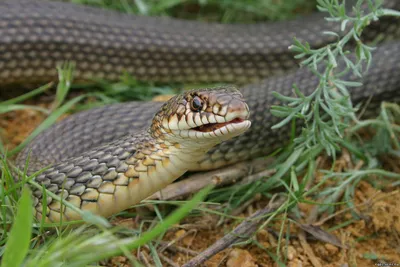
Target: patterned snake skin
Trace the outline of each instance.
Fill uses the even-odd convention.
[[[125,71],[140,80],[149,80],[163,82],[234,82],[245,83],[283,73],[298,66],[288,48],[293,42],[293,37],[307,41],[314,47],[319,47],[333,40],[333,37],[323,36],[322,31],[339,31],[337,25],[325,21],[323,13],[316,13],[300,19],[266,24],[262,23],[251,25],[226,25],[185,21],[174,19],[134,16],[66,3],[32,0],[0,1],[0,74],[1,84],[47,82],[58,77],[54,65],[65,60],[73,60],[77,66],[75,75],[77,80],[100,78],[115,80]],[[378,24],[371,25],[365,35],[366,39],[374,39],[379,32],[389,36],[399,35],[398,24],[391,19],[386,19]],[[385,6],[399,9],[400,3],[395,0],[386,0]]]
[[[106,217],[128,208],[155,192],[163,188],[184,173],[204,157],[205,153],[215,145],[239,135],[246,131],[250,127],[249,114],[249,109],[240,92],[236,89],[229,87],[220,88],[192,90],[173,97],[154,113],[150,126],[146,129],[132,134],[128,134],[114,141],[87,151],[58,164],[36,177],[36,181],[45,186],[47,190],[59,195],[70,203],[83,210],[92,212]],[[64,220],[75,220],[80,218],[77,213],[54,200],[50,196],[46,198],[47,203],[46,218],[52,222],[60,220],[60,213]],[[33,194],[35,198],[35,207],[34,211],[37,218],[41,218],[43,213],[42,190],[35,190]],[[202,104],[196,109],[195,100]]]
[[[271,105],[280,104],[271,94],[272,90],[290,96],[294,82],[308,95],[317,85],[318,81],[305,69],[295,71],[297,63],[287,48],[292,42],[293,37],[309,41],[313,47],[319,47],[331,41],[331,37],[321,37],[322,30],[337,30],[336,26],[323,20],[323,14],[314,14],[294,21],[251,25],[233,25],[209,24],[171,19],[138,17],[65,3],[37,1],[0,2],[0,79],[4,85],[48,82],[56,77],[55,63],[73,59],[77,65],[77,80],[87,80],[93,77],[116,80],[125,70],[140,80],[191,82],[206,82],[219,81],[245,83],[265,77],[269,79],[240,88],[250,108],[252,125],[251,129],[242,135],[217,145],[195,163],[188,166],[187,170],[209,170],[269,153],[286,142],[290,132],[287,126],[272,132],[271,127],[280,120],[267,112]],[[88,209],[102,215],[109,215],[118,211],[111,208],[115,200],[119,175],[106,175],[115,168],[112,160],[92,152],[89,163],[67,160],[97,148],[148,128],[152,118],[162,104],[133,102],[103,107],[76,114],[55,125],[41,134],[18,156],[17,163],[23,165],[29,152],[31,170],[37,170],[52,163],[54,167],[37,177],[37,181],[55,194],[66,193],[67,199],[82,208],[82,195],[89,194],[92,208]],[[379,23],[372,23],[366,32],[366,39],[372,40],[381,32],[387,41],[374,52],[373,65],[363,81],[363,86],[351,90],[352,98],[356,104],[373,97],[368,109],[373,112],[382,100],[396,101],[400,96],[400,50],[400,43],[390,40],[400,36],[399,20],[384,19]],[[60,205],[50,199],[46,216],[51,221],[57,221],[56,213],[60,211]],[[36,212],[41,213],[41,191],[36,191]],[[386,7],[400,9],[400,3],[394,0],[385,2]],[[103,185],[108,200],[99,200],[100,189]],[[76,191],[77,200],[68,199]],[[137,188],[137,181],[126,185]],[[348,80],[358,80],[349,75]],[[83,171],[82,164],[87,168]]]

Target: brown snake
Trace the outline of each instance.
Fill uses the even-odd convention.
[[[249,127],[247,107],[238,93],[227,87],[221,89],[191,91],[171,100],[160,109],[162,104],[130,102],[94,109],[71,116],[42,133],[18,156],[17,163],[22,167],[30,151],[30,172],[51,164],[51,168],[37,177],[36,181],[78,207],[106,217],[127,208],[168,184],[188,170],[208,170],[270,153],[288,140],[289,130],[286,126],[274,132],[270,127],[280,120],[265,110],[279,102],[270,95],[273,90],[289,96],[294,82],[308,94],[317,86],[318,80],[306,70],[299,70],[282,76],[283,73],[296,68],[297,63],[287,48],[292,42],[293,37],[309,41],[315,48],[332,41],[332,37],[322,37],[321,30],[337,30],[336,26],[323,20],[323,15],[318,13],[294,21],[251,25],[233,25],[209,24],[161,18],[139,17],[65,3],[37,1],[7,1],[0,3],[0,76],[3,85],[44,82],[54,79],[56,74],[55,65],[65,60],[73,60],[77,67],[76,76],[79,81],[94,77],[115,80],[124,70],[141,80],[190,82],[195,81],[206,82],[219,81],[244,83],[266,77],[270,79],[240,89],[250,109],[252,126],[246,133],[235,138]],[[363,81],[363,86],[351,90],[352,98],[356,104],[372,96],[373,102],[368,108],[373,111],[381,100],[395,100],[399,96],[400,44],[392,41],[381,45],[374,53],[374,65]],[[366,32],[366,39],[372,39],[382,32],[387,40],[399,35],[398,20],[386,19],[379,23],[373,23]],[[46,216],[49,221],[60,220],[61,205],[48,196]],[[39,219],[42,212],[42,191],[35,189],[35,212]],[[79,219],[78,215],[68,209],[63,209],[63,220]],[[393,0],[385,3],[388,8],[399,8],[400,4]],[[194,108],[195,97],[200,98],[202,113]],[[209,138],[204,138],[204,133],[215,133]],[[357,80],[351,75],[343,78]],[[185,127],[186,132],[175,133]],[[196,142],[195,136],[203,141]]]

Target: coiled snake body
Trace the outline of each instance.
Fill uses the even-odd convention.
[[[39,183],[78,207],[105,216],[111,215],[132,205],[176,179],[187,170],[209,170],[269,153],[289,139],[289,129],[285,127],[273,132],[270,127],[279,121],[266,110],[279,102],[270,95],[273,90],[286,95],[290,94],[293,82],[307,94],[317,86],[318,80],[306,70],[298,70],[286,75],[281,74],[296,67],[296,62],[287,48],[292,42],[293,37],[309,41],[315,48],[332,41],[332,37],[321,37],[321,30],[336,30],[336,26],[324,21],[322,14],[314,14],[299,20],[269,24],[243,25],[207,24],[160,18],[135,17],[66,3],[35,1],[8,1],[0,3],[0,78],[3,85],[44,82],[54,79],[56,73],[55,66],[59,61],[74,60],[77,67],[76,76],[79,81],[95,77],[116,80],[124,70],[142,80],[187,82],[233,81],[243,83],[270,76],[267,80],[240,88],[250,109],[252,126],[245,134],[241,135],[250,125],[247,106],[239,93],[228,87],[211,90],[192,91],[174,98],[162,107],[160,103],[125,103],[94,109],[71,116],[42,133],[18,156],[17,163],[23,166],[30,151],[30,170],[36,170],[51,164],[51,168],[36,178]],[[352,99],[357,103],[372,97],[368,110],[374,111],[381,100],[394,100],[399,97],[400,44],[392,41],[381,45],[374,53],[373,67],[363,81],[363,86],[352,89]],[[369,26],[366,39],[372,39],[382,31],[387,40],[400,35],[398,21],[389,19]],[[59,221],[61,212],[64,220],[78,219],[78,215],[48,197],[46,217],[49,221]],[[34,191],[36,217],[42,217],[42,190]],[[399,8],[400,3],[394,0],[384,3],[389,8]],[[353,81],[357,78],[349,76],[345,78]]]

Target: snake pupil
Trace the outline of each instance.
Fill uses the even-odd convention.
[[[201,99],[197,96],[193,98],[191,102],[191,109],[194,111],[201,111],[203,107],[203,103]]]

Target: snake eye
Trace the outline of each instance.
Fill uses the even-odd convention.
[[[197,96],[195,96],[192,100],[190,106],[192,111],[198,112],[202,110],[203,106],[203,101]]]

